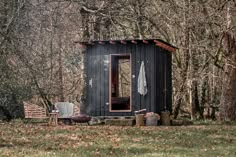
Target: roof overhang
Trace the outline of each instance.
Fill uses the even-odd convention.
[[[117,43],[124,44],[130,43],[135,44],[142,43],[146,44],[153,43],[157,46],[162,48],[170,52],[175,52],[178,48],[160,39],[153,39],[143,40],[137,39],[135,40],[111,40],[95,41],[82,41],[84,42],[77,41],[74,43],[79,43],[82,47],[86,48],[87,46],[91,46],[97,44],[103,45],[108,44],[119,44]]]

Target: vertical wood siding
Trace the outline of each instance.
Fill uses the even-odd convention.
[[[86,104],[85,104],[83,112],[92,116],[129,116],[134,115],[134,111],[146,108],[148,112],[154,112],[159,113],[165,109],[165,105],[167,110],[172,111],[172,54],[163,49],[158,47],[153,43],[145,44],[141,42],[137,44],[127,42],[127,44],[122,44],[118,43],[114,44],[115,45],[106,43],[105,45],[97,44],[88,47],[85,53],[85,69],[86,73],[87,93]],[[109,74],[110,58],[110,54],[126,54],[131,53],[132,79],[132,112],[109,112]],[[148,91],[145,96],[141,96],[137,91],[137,81],[139,73],[140,66],[142,61],[144,61],[147,83]]]

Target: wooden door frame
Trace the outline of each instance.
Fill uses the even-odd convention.
[[[131,53],[126,53],[122,54],[110,54],[110,60],[109,75],[109,112],[132,112],[132,58]],[[112,56],[129,56],[130,60],[130,109],[128,110],[112,110],[111,106],[112,104],[112,99],[111,101],[112,95]]]

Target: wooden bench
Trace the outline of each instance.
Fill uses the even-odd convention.
[[[44,119],[48,118],[46,112],[46,108],[44,108],[40,106],[27,102],[23,102],[24,106],[24,114],[26,119]]]

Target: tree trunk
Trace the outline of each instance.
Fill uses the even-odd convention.
[[[229,1],[227,9],[227,32],[224,33],[222,42],[225,56],[226,58],[226,62],[224,68],[225,75],[224,75],[223,79],[222,94],[221,98],[220,115],[221,120],[232,121],[236,120],[236,95],[235,97],[236,89],[236,43],[233,32],[233,25],[235,21],[233,21],[234,19],[232,14],[233,14],[235,10],[231,10],[235,8],[231,8],[231,4]]]
[[[182,100],[183,98],[186,94],[184,94],[186,86],[186,84],[185,86],[188,76],[189,65],[190,55],[190,35],[189,18],[189,9],[190,2],[189,0],[185,0],[185,7],[186,9],[184,15],[185,15],[184,20],[185,24],[184,33],[185,37],[184,42],[184,48],[183,53],[184,51],[183,58],[183,62],[184,66],[182,66],[182,72],[181,70],[182,79],[182,83],[180,89],[180,91],[181,97],[178,99],[174,109],[174,118],[176,119],[179,113],[179,111],[181,107]]]
[[[235,40],[232,33],[231,34],[227,32],[226,32],[224,36],[224,39],[228,48],[227,49],[228,52],[227,53],[228,55],[225,66],[224,65],[225,74],[223,78],[223,83],[221,100],[220,111],[220,116],[221,120],[231,121],[236,120],[236,95],[235,97],[236,89],[236,47]]]
[[[59,64],[59,87],[60,85],[59,90],[60,101],[63,102],[64,102],[64,91],[63,76],[63,70],[62,55],[62,49],[61,51],[62,47],[61,38],[61,33],[59,33],[59,56],[58,60]]]

